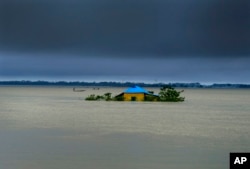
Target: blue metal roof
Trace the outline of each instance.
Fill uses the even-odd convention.
[[[150,94],[148,91],[138,86],[133,86],[135,87],[131,87],[125,90],[124,93],[143,93]]]

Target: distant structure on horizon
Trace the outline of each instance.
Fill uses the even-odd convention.
[[[146,100],[146,97],[151,97],[151,99],[155,100],[156,102],[159,97],[159,96],[152,93],[138,86],[135,86],[131,87],[127,89],[122,93],[114,97],[121,97],[125,100],[123,101],[142,101]]]

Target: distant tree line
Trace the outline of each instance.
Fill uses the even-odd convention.
[[[155,87],[170,86],[176,88],[250,88],[250,84],[232,84],[228,83],[224,84],[215,84],[217,83],[210,85],[203,85],[199,83],[155,83],[151,84],[145,83],[123,82],[88,82],[72,81],[74,82],[60,81],[53,82],[47,81],[26,81],[22,80],[24,81],[0,81],[0,85],[6,85],[10,86],[11,85],[24,85],[43,86],[97,86],[102,87],[100,86],[109,87],[127,87],[136,85],[144,87]]]

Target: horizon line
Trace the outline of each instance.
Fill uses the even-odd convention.
[[[128,83],[139,84],[151,85],[166,84],[195,84],[205,86],[209,86],[218,84],[219,85],[250,85],[250,83],[241,83],[223,82],[213,82],[207,83],[197,82],[148,82],[142,81],[138,82],[132,81],[96,81],[90,81],[86,80],[86,81],[75,80],[69,81],[71,80],[54,80],[56,81],[50,80],[0,80],[0,83],[16,82],[20,83],[24,82],[31,83],[35,83],[42,82],[54,84],[57,83],[94,83],[98,84],[103,83],[115,83],[124,84]]]

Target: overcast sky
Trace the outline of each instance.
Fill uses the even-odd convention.
[[[213,83],[250,83],[250,0],[244,0],[21,0],[0,0],[0,80],[70,80],[93,81],[133,81],[156,82],[190,82]]]

